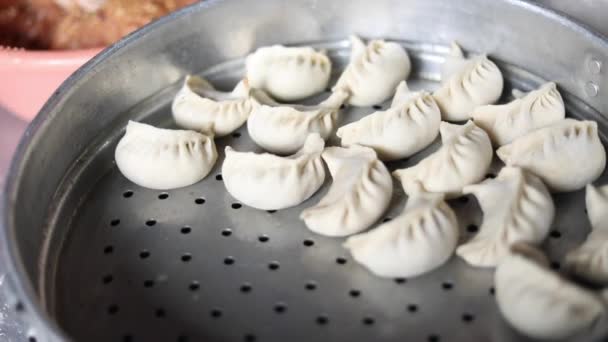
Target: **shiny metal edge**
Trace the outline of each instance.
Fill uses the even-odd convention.
[[[204,10],[228,0],[206,0],[186,7],[159,19],[133,32],[114,44],[108,47],[82,66],[65,80],[51,96],[43,106],[40,111],[28,126],[15,150],[0,197],[0,261],[6,271],[6,286],[2,287],[6,294],[6,298],[13,298],[13,306],[22,306],[21,314],[36,334],[37,341],[67,341],[71,340],[48,313],[37,299],[38,295],[28,279],[24,266],[14,243],[15,220],[9,209],[16,206],[17,188],[24,162],[29,153],[28,148],[38,138],[37,133],[58,113],[53,111],[69,92],[73,85],[83,78],[97,65],[110,56],[121,51],[123,47],[176,18],[187,15],[194,10]]]
[[[7,274],[7,286],[3,289],[7,292],[7,298],[14,298],[13,304],[20,303],[23,307],[22,314],[36,333],[37,341],[69,341],[69,338],[49,315],[36,298],[37,294],[30,282],[21,259],[14,243],[15,221],[10,209],[16,205],[17,185],[21,177],[24,162],[29,154],[30,145],[38,139],[37,134],[58,113],[53,111],[61,102],[65,95],[69,93],[72,86],[85,77],[97,65],[110,56],[120,52],[125,46],[172,21],[177,18],[187,15],[193,11],[204,10],[230,0],[208,0],[184,8],[149,24],[128,35],[115,44],[105,49],[79,69],[61,84],[44,105],[38,114],[28,126],[17,147],[9,169],[4,187],[0,195],[0,261],[5,267]],[[550,18],[586,36],[596,44],[608,48],[608,39],[601,34],[594,31],[584,24],[579,22],[565,14],[529,0],[503,0],[513,5]]]

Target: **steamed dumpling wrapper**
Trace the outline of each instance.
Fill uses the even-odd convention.
[[[459,232],[457,219],[453,211],[444,200],[443,194],[425,192],[419,184],[410,186],[406,206],[400,215],[370,231],[349,237],[344,245],[351,253],[356,261],[360,263],[377,276],[390,278],[413,277],[432,271],[446,262],[452,255],[458,241]]]

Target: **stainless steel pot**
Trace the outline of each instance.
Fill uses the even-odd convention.
[[[556,80],[566,100],[569,115],[597,120],[604,140],[608,131],[608,83],[606,79],[607,40],[562,16],[526,1],[508,0],[365,1],[361,0],[271,0],[261,1],[227,0],[203,2],[153,23],[101,53],[61,86],[29,127],[17,151],[3,195],[0,226],[3,258],[9,271],[9,295],[16,310],[31,326],[31,337],[37,341],[64,341],[68,336],[81,341],[329,340],[508,341],[524,339],[509,328],[498,315],[492,295],[492,271],[471,269],[456,257],[436,272],[414,279],[389,281],[374,278],[348,258],[337,239],[314,236],[296,219],[302,207],[271,213],[240,207],[224,190],[218,166],[206,180],[191,187],[162,193],[137,187],[121,177],[113,162],[113,149],[128,118],[170,126],[169,104],[183,75],[202,72],[219,86],[228,86],[242,75],[242,57],[257,47],[274,43],[311,44],[328,49],[339,71],[348,58],[348,43],[343,39],[354,32],[366,38],[381,37],[403,42],[414,62],[413,87],[433,87],[449,41],[456,40],[469,50],[489,53],[506,74],[507,94],[512,86],[528,90],[544,80]],[[553,237],[542,246],[556,263],[565,252],[583,240],[588,230],[581,191],[555,197],[558,208]],[[467,239],[482,219],[477,205],[471,197],[452,202]],[[256,149],[242,128],[237,135],[218,140],[218,150],[229,144],[241,149]],[[585,341],[605,337],[606,325],[600,321],[593,331],[583,333],[576,340]],[[372,108],[347,109],[346,122],[371,112]],[[399,190],[387,216],[400,212],[404,196]],[[389,164],[391,168],[414,164],[424,156],[424,152],[412,159]],[[302,205],[309,206],[320,194]]]

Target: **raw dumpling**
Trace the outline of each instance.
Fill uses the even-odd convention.
[[[340,107],[348,97],[348,92],[340,90],[333,93],[326,100],[315,106],[291,105],[279,104],[256,90],[252,92],[256,102],[248,120],[247,125],[250,136],[255,143],[266,150],[278,154],[288,154],[293,153],[301,148],[307,136],[312,133],[318,133],[325,140],[334,132],[339,116]]]
[[[330,236],[344,236],[356,233],[364,230],[377,221],[387,208],[390,202],[392,194],[392,180],[389,172],[373,150],[369,148],[356,145],[348,148],[328,147],[322,155],[332,176],[333,182],[327,194],[314,206],[303,211],[300,217],[310,230],[319,234]]]
[[[552,124],[565,118],[565,109],[563,101],[555,83],[550,82],[545,84],[538,89],[530,92],[506,104],[500,105],[489,105],[478,107],[473,111],[472,116],[476,124],[486,131],[495,145],[500,146],[507,144],[520,137],[532,131]]]
[[[596,187],[589,183],[586,187],[586,192],[585,203],[589,220],[593,229],[605,230],[608,231],[608,184],[600,187]]]
[[[483,178],[491,163],[493,154],[491,143],[485,131],[475,125],[472,121],[468,121],[465,125],[460,125],[441,122],[440,131],[442,142],[442,147],[421,161],[417,165],[404,169],[394,171],[393,175],[401,181],[406,189],[414,181],[420,181],[426,191],[446,193],[451,197],[459,195],[464,186],[478,182]]]
[[[399,84],[390,109],[383,111],[377,111],[357,121],[344,126],[338,129],[337,136],[341,138],[341,146],[349,146],[355,144],[371,147],[378,153],[380,160],[392,160],[409,157],[432,143],[439,133],[439,126],[441,119],[441,114],[433,97],[428,92],[410,92],[405,82],[404,80]]]
[[[462,193],[471,194],[476,196],[483,212],[483,222],[479,233],[470,241],[458,247],[456,253],[471,265],[481,267],[494,267],[508,254],[510,245],[518,241],[536,244],[542,242],[547,235],[555,213],[555,207],[548,189],[538,177],[519,168],[509,167],[504,167],[495,179],[488,179],[480,184],[465,186]]]
[[[323,184],[325,177],[325,171],[321,157],[324,146],[324,140],[316,133],[308,136],[302,148],[296,154],[286,157],[281,157],[266,153],[258,154],[251,152],[236,152],[230,146],[226,147],[226,157],[222,167],[223,181],[229,193],[239,201],[254,208],[265,210],[273,210],[282,209],[300,204],[314,194]]]
[[[444,120],[451,121],[468,120],[475,107],[494,103],[498,100],[502,92],[503,86],[503,77],[501,72],[497,66],[484,55],[474,57],[469,59],[465,59],[462,50],[456,43],[452,43],[452,49],[450,54],[447,58],[442,70],[442,83],[439,89],[433,95],[441,110]]]
[[[495,274],[496,297],[499,309],[506,320],[516,329],[529,337],[541,339],[563,339],[571,336],[580,331],[591,328],[595,321],[605,312],[600,298],[593,293],[582,288],[562,278],[557,274],[548,269],[546,260],[540,252],[525,245],[517,244],[511,248],[511,254],[504,259],[497,267]]]
[[[201,77],[188,75],[185,80],[183,87],[177,94],[172,105],[173,116],[177,124],[182,127],[217,136],[224,136],[239,128],[247,119],[252,109],[252,104],[249,98],[249,87],[246,80],[239,82],[232,92],[225,92],[217,91],[211,84]]]
[[[498,149],[497,154],[504,163],[510,166],[517,166],[528,170],[539,176],[553,192],[564,192],[577,190],[599,177],[605,168],[606,160],[605,150],[599,138],[597,123],[593,121],[579,121],[571,119],[565,119],[553,125],[533,131]]]
[[[409,196],[404,210],[399,216],[388,222],[382,224],[373,230],[348,238],[344,246],[352,253],[354,259],[378,276],[391,278],[402,277],[414,277],[428,272],[444,264],[452,255],[457,244],[459,232],[457,220],[455,214],[444,200],[444,195],[437,193],[426,193],[419,184],[410,188]]]
[[[123,175],[131,181],[141,186],[152,189],[160,189],[164,190],[187,186],[198,182],[208,174],[216,162],[217,156],[216,148],[212,138],[193,131],[162,129],[145,124],[129,121],[125,134],[118,143],[115,152],[116,164]]]
[[[275,98],[285,101],[293,101],[305,98],[320,92],[326,88],[331,74],[331,60],[322,52],[318,52],[309,47],[287,47],[279,45],[260,48],[246,58],[246,74],[251,86],[265,91]]]
[[[604,186],[597,188],[590,184],[586,188],[586,205],[589,219],[591,223],[592,230],[586,240],[583,244],[566,255],[566,268],[572,273],[598,285],[608,286],[608,186]]]
[[[355,106],[368,106],[383,102],[392,95],[400,81],[406,79],[410,72],[411,66],[408,54],[399,44],[380,40],[371,40],[366,47],[362,40],[355,36],[350,36],[352,48],[350,62],[338,80],[334,89],[346,89],[352,93],[348,103]]]

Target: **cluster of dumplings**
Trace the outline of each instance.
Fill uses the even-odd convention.
[[[564,104],[555,83],[547,83],[528,93],[514,92],[515,99],[507,104],[495,105],[503,91],[503,77],[499,68],[484,54],[467,58],[455,43],[443,66],[441,86],[434,92],[409,90],[405,81],[412,69],[407,52],[398,44],[377,39],[366,43],[353,36],[350,61],[325,101],[313,106],[285,104],[312,96],[327,88],[333,64],[324,52],[307,47],[272,46],[260,48],[246,58],[246,77],[230,92],[221,92],[199,76],[188,76],[173,102],[172,111],[176,124],[188,130],[169,130],[131,121],[115,150],[116,164],[124,176],[139,185],[156,190],[188,186],[201,180],[210,172],[218,156],[213,138],[227,135],[246,123],[251,140],[269,153],[238,151],[226,146],[222,175],[227,191],[241,203],[263,210],[277,210],[300,205],[318,191],[325,181],[327,169],[334,182],[318,203],[302,211],[300,217],[309,229],[324,236],[348,237],[344,244],[355,260],[380,277],[414,277],[438,268],[455,254],[474,267],[496,267],[495,280],[497,303],[506,320],[522,333],[537,338],[564,338],[590,326],[606,311],[603,299],[608,297],[578,285],[549,270],[545,256],[535,247],[547,237],[556,210],[550,193],[575,191],[587,187],[586,203],[593,230],[585,243],[566,256],[566,265],[573,274],[600,286],[608,286],[608,187],[596,188],[590,184],[604,172],[606,158],[596,122],[566,119]],[[379,220],[391,202],[393,187],[391,174],[383,162],[407,158],[429,146],[439,135],[443,146],[413,166],[392,172],[409,197],[401,215],[366,232]],[[445,199],[472,193],[479,201],[484,217],[479,234],[459,247],[458,220]],[[371,106],[393,97],[389,108],[371,113],[360,120],[340,127],[342,106]],[[496,178],[484,180],[495,152],[505,164]],[[342,146],[325,147],[326,140],[335,133]],[[467,121],[457,125],[447,121]]]

